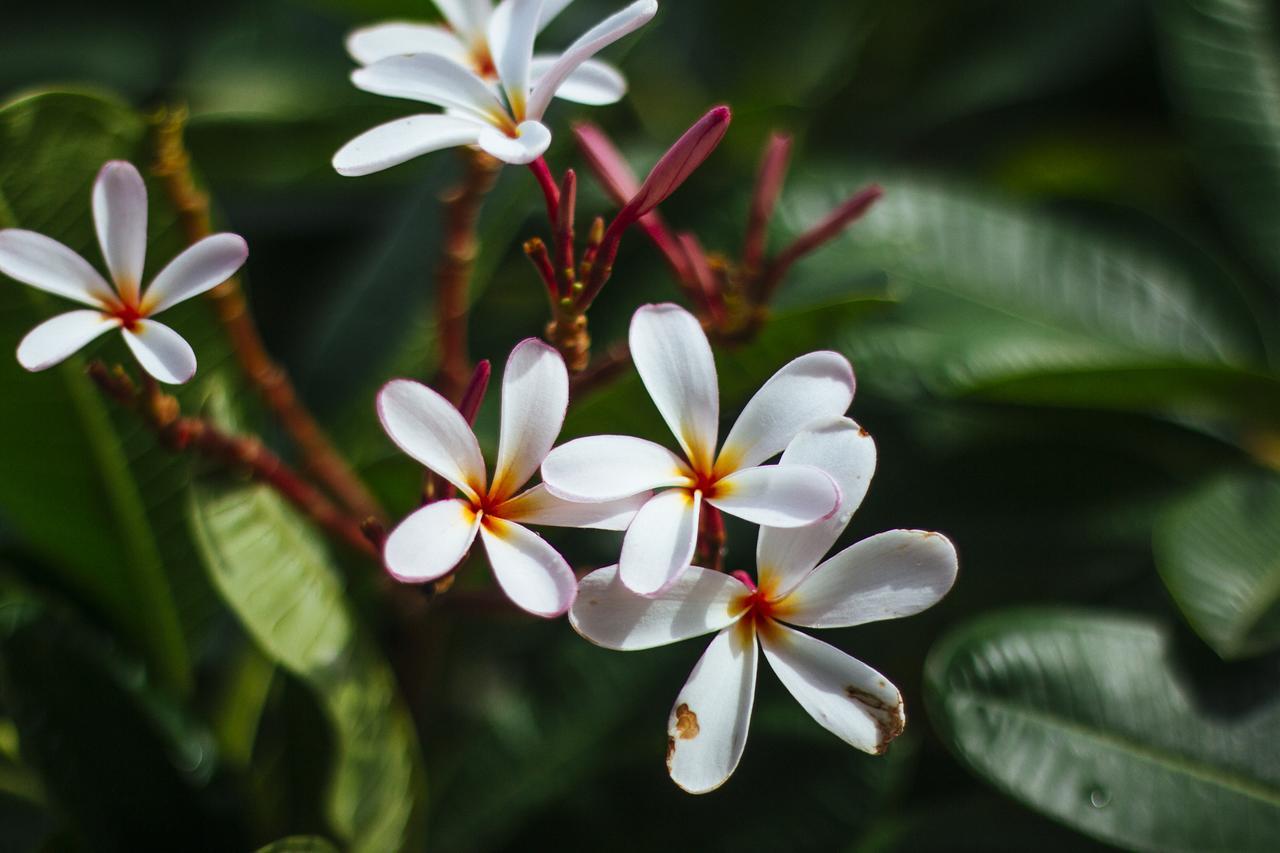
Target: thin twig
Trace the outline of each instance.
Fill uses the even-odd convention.
[[[470,308],[470,281],[477,249],[477,225],[483,200],[495,183],[501,163],[481,151],[464,149],[466,168],[462,182],[445,195],[446,219],[443,257],[436,276],[436,318],[439,336],[440,362],[435,387],[443,396],[456,403],[470,378],[472,370],[468,344],[468,324]]]
[[[269,355],[251,315],[238,277],[233,277],[209,292],[216,314],[226,331],[243,373],[259,393],[301,452],[306,470],[351,512],[361,517],[383,517],[382,508],[301,401],[286,373]],[[188,154],[182,136],[186,118],[186,110],[176,109],[163,112],[158,123],[157,156],[153,171],[162,182],[183,226],[188,243],[192,244],[212,234],[209,198],[195,183]]]
[[[145,425],[154,432],[162,445],[175,452],[192,451],[228,467],[245,471],[254,479],[268,485],[296,508],[337,539],[372,558],[379,559],[379,551],[362,530],[362,525],[344,513],[326,496],[287,465],[256,437],[229,435],[204,419],[183,416],[177,399],[162,392],[154,381],[149,379],[140,389],[121,367],[111,371],[100,360],[89,364],[88,374],[103,392],[139,415]]]

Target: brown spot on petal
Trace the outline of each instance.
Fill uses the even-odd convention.
[[[862,437],[869,437],[869,432],[864,428],[859,426],[859,435]]]
[[[668,736],[668,741],[666,755],[666,764],[669,774],[672,770],[673,761],[676,748],[675,737]]]
[[[686,740],[695,738],[700,731],[696,713],[691,710],[687,704],[682,703],[676,710],[675,732],[678,737]]]
[[[889,743],[903,732],[905,725],[905,714],[901,699],[894,705],[887,704],[878,696],[854,686],[850,685],[845,687],[846,695],[863,706],[876,723],[880,738],[875,750],[876,754],[883,754],[887,749]],[[882,679],[881,685],[885,686]]]

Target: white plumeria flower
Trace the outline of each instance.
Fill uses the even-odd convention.
[[[593,505],[561,501],[540,485],[518,493],[536,470],[560,432],[568,402],[568,375],[560,354],[537,339],[525,339],[512,350],[503,377],[500,438],[493,480],[487,484],[485,464],[473,431],[455,407],[430,388],[410,380],[393,380],[380,391],[377,401],[378,414],[386,432],[402,450],[456,487],[460,497],[433,502],[414,512],[390,533],[383,550],[387,569],[399,580],[412,583],[430,582],[450,572],[466,555],[478,534],[485,547],[493,572],[504,593],[519,607],[537,616],[552,617],[565,613],[576,595],[576,576],[560,554],[524,524],[623,530],[640,504],[640,498]]]
[[[719,396],[715,365],[710,345],[696,318],[673,303],[640,307],[631,323],[629,340],[632,359],[651,397],[684,451],[684,458],[657,444],[634,437],[610,435],[579,438],[551,451],[541,469],[547,489],[571,502],[615,500],[653,489],[663,489],[644,504],[626,533],[619,562],[622,582],[637,594],[656,594],[675,581],[690,564],[695,551],[703,503],[765,527],[806,526],[834,514],[841,498],[833,479],[817,467],[760,465],[781,451],[802,428],[813,420],[843,414],[854,395],[854,375],[847,360],[835,352],[811,352],[785,365],[750,399],[717,455]]]
[[[444,108],[445,113],[416,115],[386,123],[352,140],[335,155],[333,165],[343,175],[358,176],[380,171],[426,153],[454,146],[475,145],[494,157],[509,164],[529,164],[542,155],[550,144],[551,132],[541,121],[553,97],[569,82],[571,75],[599,50],[643,25],[657,13],[657,0],[638,0],[588,31],[549,65],[535,66],[532,48],[542,16],[543,0],[507,0],[494,10],[486,29],[499,84],[497,89],[473,71],[444,54],[431,52],[386,57],[353,72],[352,79],[357,87],[372,93],[421,101]]]
[[[706,793],[724,784],[738,764],[746,742],[754,697],[758,646],[785,687],[817,722],[856,749],[881,754],[906,725],[901,694],[882,674],[839,650],[790,627],[839,628],[913,615],[938,602],[954,583],[958,563],[953,545],[941,534],[898,529],[864,539],[819,564],[823,554],[835,543],[865,493],[875,466],[875,444],[853,421],[843,417],[805,429],[787,448],[780,467],[813,463],[831,472],[845,493],[845,512],[820,524],[791,530],[761,529],[757,550],[758,586],[744,572],[728,575],[695,567],[657,598],[637,596],[619,582],[617,566],[600,569],[583,579],[569,620],[588,641],[615,650],[641,650],[717,632],[675,701],[668,723],[667,767],[674,782],[689,793]]]
[[[240,236],[227,233],[212,235],[187,248],[157,274],[144,293],[141,288],[147,241],[147,192],[141,176],[129,162],[111,161],[102,166],[92,190],[92,208],[98,239],[114,288],[81,256],[58,241],[31,231],[15,229],[0,230],[0,272],[31,286],[91,306],[90,310],[78,310],[58,315],[36,327],[18,344],[17,359],[24,368],[35,372],[56,365],[108,330],[120,329],[129,348],[145,370],[162,383],[184,384],[197,370],[196,356],[187,342],[171,328],[152,319],[154,315],[223,283],[243,265],[249,250]]]
[[[362,65],[369,65],[390,57],[420,54],[437,54],[451,59],[492,83],[499,79],[489,40],[489,25],[495,15],[509,15],[512,0],[503,0],[496,11],[491,0],[435,0],[448,26],[397,21],[368,26],[354,31],[346,42],[351,57]],[[554,95],[558,98],[593,106],[615,103],[626,94],[626,79],[611,65],[589,58],[571,72]],[[539,34],[572,0],[545,0],[536,26]],[[558,60],[558,55],[533,54],[529,73],[535,85]]]

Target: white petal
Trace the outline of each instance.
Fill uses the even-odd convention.
[[[601,435],[576,439],[552,450],[542,464],[541,471],[544,483],[553,494],[570,501],[610,501],[628,497],[657,488],[692,484],[687,467],[677,455],[655,443],[627,436]]]
[[[500,82],[506,94],[512,115],[519,119],[523,118],[530,87],[530,67],[534,40],[538,32],[543,0],[508,0],[497,7],[490,19],[487,27],[488,41]]]
[[[637,369],[652,399],[696,470],[709,472],[713,461],[718,434],[719,404],[717,375],[711,348],[699,323],[691,314],[673,303],[643,306],[635,312],[631,323],[629,337],[630,350]]]
[[[39,371],[58,364],[87,344],[107,331],[121,326],[118,320],[95,310],[81,309],[53,317],[37,326],[22,339],[17,350],[17,360],[28,371]]]
[[[98,239],[106,263],[121,296],[128,303],[134,303],[138,296],[145,261],[147,234],[147,192],[142,177],[133,165],[124,161],[110,161],[102,166],[95,181],[92,194],[92,208]]]
[[[459,488],[471,501],[477,501],[484,492],[486,480],[483,457],[471,428],[455,407],[433,390],[415,381],[400,378],[386,384],[377,396],[377,411],[384,429],[392,440],[406,453]]]
[[[901,696],[897,689],[878,672],[836,648],[778,623],[770,622],[758,632],[767,660],[781,681],[803,707],[817,722],[852,746],[868,753],[883,753],[891,740],[901,733],[906,722]]]
[[[556,97],[576,103],[587,105],[605,105],[615,103],[622,99],[627,91],[627,83],[622,74],[609,64],[589,59],[572,72],[564,81],[556,92]],[[538,80],[558,61],[558,56],[534,56],[530,71],[535,87]]]
[[[496,465],[489,495],[498,502],[512,496],[537,470],[551,449],[561,429],[567,408],[569,387],[567,370],[559,353],[544,342],[529,337],[517,344],[509,356],[503,376],[500,437]]]
[[[816,628],[844,627],[913,615],[935,604],[949,591],[956,578],[958,563],[955,548],[947,538],[937,533],[911,530],[893,530],[867,538],[838,553],[814,569],[781,603],[779,618],[791,623]]]
[[[782,452],[791,440],[809,423],[843,415],[852,401],[855,387],[853,371],[847,359],[834,352],[821,351],[807,354],[792,361],[775,373],[757,392],[747,404],[727,437],[717,462],[717,467],[726,470],[755,466]]]
[[[664,591],[652,597],[641,596],[626,588],[618,576],[618,566],[609,566],[591,573],[580,581],[577,599],[569,615],[571,626],[587,640],[603,647],[626,651],[657,647],[722,629],[736,621],[744,613],[743,600],[750,592],[742,582],[729,575],[693,566]]]
[[[136,322],[134,330],[122,329],[125,341],[140,365],[158,381],[171,384],[183,384],[195,374],[197,367],[196,355],[184,338],[171,328],[157,321],[144,319]]]
[[[436,114],[424,114],[398,119],[376,127],[350,141],[335,154],[332,163],[337,173],[350,177],[359,177],[387,169],[424,154],[451,147],[475,144],[485,126],[470,117]]]
[[[532,525],[623,531],[629,526],[638,510],[649,498],[652,493],[646,492],[613,501],[597,502],[575,502],[556,497],[542,483],[508,500],[494,509],[493,514],[504,519]]]
[[[435,580],[449,573],[463,558],[474,541],[481,519],[468,502],[454,499],[433,502],[415,511],[402,521],[389,535],[384,545],[383,558],[388,571],[399,580],[409,583],[422,583]]]
[[[48,292],[94,307],[104,307],[116,299],[112,288],[82,257],[61,243],[38,233],[19,229],[0,230],[0,271],[18,281]]]
[[[653,595],[666,588],[690,566],[697,540],[702,493],[678,488],[660,492],[643,505],[628,528],[624,538],[619,563],[621,579],[628,588],[641,595]]]
[[[490,0],[434,0],[435,4],[453,29],[465,37],[484,32],[490,12]]]
[[[668,721],[667,767],[673,781],[686,792],[698,794],[712,791],[724,783],[738,766],[746,742],[754,698],[757,664],[757,647],[750,623],[742,622],[721,631],[702,656],[677,698]]]
[[[831,517],[802,528],[761,528],[757,548],[757,563],[760,582],[778,594],[789,590],[814,567],[837,541],[865,496],[875,469],[876,449],[871,436],[849,418],[834,418],[825,422],[811,424],[789,444],[780,461],[781,466],[796,464],[813,465],[824,471],[836,482],[841,494],[841,506]]]
[[[470,63],[468,50],[455,34],[446,28],[437,25],[402,22],[390,22],[356,29],[348,37],[346,43],[349,54],[362,65],[368,65],[389,57],[426,53],[442,55],[464,66]]]
[[[500,122],[507,112],[492,90],[473,72],[443,56],[428,54],[418,54],[409,56],[392,56],[354,71],[350,78],[358,88],[375,94],[416,100],[464,112],[485,123]]]
[[[481,529],[481,538],[487,552],[494,575],[507,597],[520,608],[535,615],[549,618],[561,615],[570,608],[576,595],[576,577],[564,558],[538,535],[520,525],[489,517]]]
[[[485,152],[506,163],[514,165],[525,165],[532,162],[544,154],[551,142],[551,131],[544,125],[536,121],[525,121],[518,126],[514,137],[494,127],[484,127],[478,137],[477,143]]]
[[[839,506],[840,497],[838,487],[826,473],[813,466],[791,465],[765,465],[738,471],[717,482],[715,496],[708,501],[727,513],[763,526],[776,527],[795,527],[808,525],[831,516]]]
[[[248,255],[248,247],[243,238],[235,234],[223,233],[204,238],[179,254],[158,274],[148,288],[142,303],[144,313],[155,314],[211,289],[226,281],[243,265]]]
[[[647,23],[656,14],[658,7],[657,0],[638,0],[629,6],[598,24],[573,43],[539,80],[530,97],[527,115],[531,118],[540,119],[563,82],[574,70],[600,50]]]

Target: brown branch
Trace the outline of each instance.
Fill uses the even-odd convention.
[[[456,404],[472,374],[468,343],[468,323],[470,307],[470,280],[477,249],[476,231],[482,201],[495,184],[501,163],[483,152],[464,149],[466,169],[462,182],[445,194],[446,220],[443,257],[436,275],[436,320],[439,336],[440,364],[434,384],[442,395]]]
[[[318,423],[299,398],[284,369],[271,358],[250,313],[238,277],[233,277],[209,293],[216,315],[226,331],[243,373],[254,386],[301,452],[306,470],[351,512],[360,517],[383,517],[383,512],[376,499],[333,445]],[[194,243],[210,235],[212,228],[208,195],[196,186],[182,135],[186,117],[186,110],[167,110],[158,119],[157,157],[152,171],[162,182],[183,226],[188,243]]]
[[[140,389],[121,367],[110,370],[100,361],[93,361],[88,368],[88,374],[103,392],[136,413],[163,445],[174,452],[193,451],[222,465],[247,472],[253,479],[266,484],[335,538],[374,559],[380,559],[380,554],[360,524],[345,514],[321,492],[300,476],[255,437],[229,435],[204,419],[183,416],[177,399],[163,392],[150,377]]]

